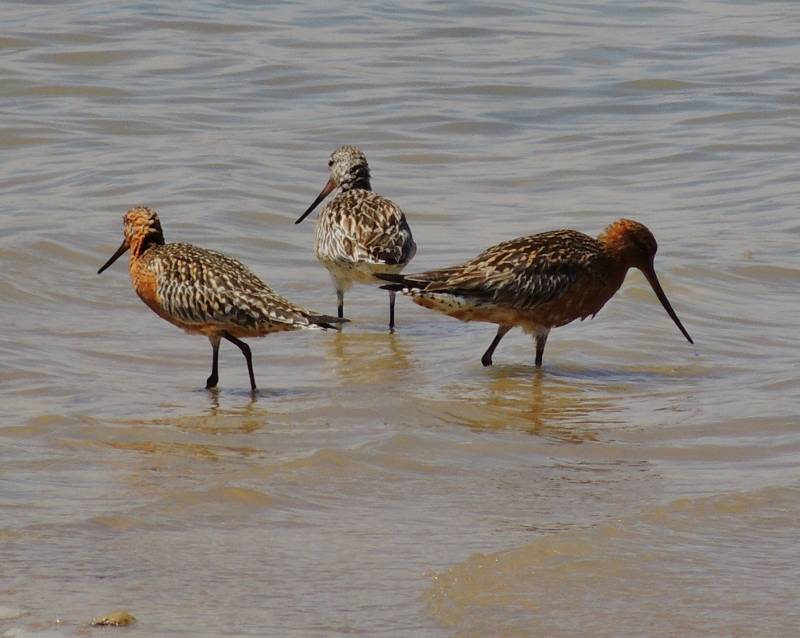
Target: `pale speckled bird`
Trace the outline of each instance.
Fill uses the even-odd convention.
[[[328,194],[338,187],[340,191],[318,216],[316,227],[315,244],[316,255],[329,271],[336,289],[339,317],[343,317],[344,295],[354,281],[370,284],[382,284],[374,275],[399,273],[416,254],[416,246],[404,214],[396,204],[372,191],[368,164],[364,154],[354,146],[341,146],[329,158],[330,179],[313,203],[295,223],[299,223],[309,215]],[[395,292],[390,290],[390,330],[394,329]]]
[[[464,321],[483,321],[499,324],[497,335],[481,359],[484,366],[492,365],[492,354],[503,337],[513,326],[521,326],[525,332],[534,336],[536,343],[535,366],[541,366],[545,346],[550,329],[595,316],[621,286],[629,268],[634,267],[642,271],[665,309],[689,342],[694,343],[672,308],[656,276],[654,265],[657,243],[651,232],[642,223],[621,219],[612,224],[596,239],[574,230],[552,231],[506,241],[488,249],[472,260],[458,266],[409,275],[378,275],[382,280],[394,282],[384,288],[410,295],[416,303]]]
[[[218,380],[218,355],[220,343],[223,338],[236,345],[245,355],[253,393],[256,389],[250,347],[239,338],[264,336],[273,332],[313,328],[334,328],[345,320],[318,314],[295,305],[277,294],[248,268],[236,260],[219,253],[183,243],[166,244],[158,215],[147,207],[135,207],[124,215],[124,240],[118,250],[97,272],[101,273],[130,249],[129,271],[137,295],[159,316],[189,333],[208,336],[213,349],[212,372],[207,381],[206,389],[216,388]]]

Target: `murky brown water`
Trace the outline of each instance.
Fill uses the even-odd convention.
[[[800,621],[800,382],[797,375],[800,277],[800,133],[800,14],[792,2],[630,2],[607,3],[193,4],[191,11],[150,5],[5,3],[0,41],[0,190],[0,636],[77,635],[119,631],[135,636],[794,636]],[[648,224],[660,243],[656,271],[696,346],[687,345],[637,271],[596,319],[553,331],[541,372],[533,368],[534,344],[518,330],[505,337],[489,370],[479,364],[495,328],[463,324],[398,299],[398,331],[388,335],[386,294],[357,286],[345,298],[349,324],[343,333],[280,334],[251,342],[260,392],[252,399],[241,353],[223,344],[218,393],[203,390],[212,354],[207,340],[185,335],[150,312],[134,294],[123,263],[95,275],[122,239],[121,215],[137,203],[158,209],[169,241],[186,241],[230,254],[248,264],[280,293],[318,311],[334,312],[336,294],[313,254],[313,224],[293,225],[324,183],[329,152],[344,142],[360,146],[370,160],[375,188],[404,208],[420,249],[409,271],[456,263],[503,239],[556,228],[574,228],[594,235],[622,215]],[[90,618],[127,609],[138,621],[126,630],[85,629]]]

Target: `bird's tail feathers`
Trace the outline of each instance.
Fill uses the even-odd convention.
[[[410,280],[405,276],[401,274],[383,273],[376,273],[372,276],[390,283],[380,286],[382,289],[395,292],[402,291],[414,288],[418,288],[421,286]]]
[[[335,317],[327,315],[320,315],[312,314],[307,317],[310,324],[317,326],[324,329],[337,329],[342,324],[349,322],[349,320],[345,318]]]

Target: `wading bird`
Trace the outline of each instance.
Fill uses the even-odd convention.
[[[329,271],[336,289],[339,317],[343,317],[344,295],[354,281],[371,284],[382,284],[374,275],[387,273],[398,274],[416,254],[416,248],[410,228],[402,211],[396,204],[372,191],[368,163],[362,152],[353,146],[342,146],[331,154],[329,161],[330,179],[312,204],[295,223],[299,224],[314,210],[325,197],[338,187],[341,191],[325,207],[317,219],[315,238],[316,255]],[[390,330],[394,329],[395,292],[390,290]]]
[[[497,334],[482,358],[483,366],[491,365],[494,351],[505,334],[515,326],[521,326],[525,332],[534,336],[536,344],[536,366],[541,366],[545,346],[550,329],[595,316],[621,286],[629,268],[634,267],[642,271],[664,308],[689,342],[694,343],[672,308],[658,281],[654,268],[657,243],[652,233],[641,223],[621,218],[612,224],[596,239],[574,230],[552,231],[506,241],[488,249],[470,261],[458,266],[409,275],[381,274],[379,278],[393,283],[382,287],[409,295],[418,305],[437,310],[463,321],[481,321],[499,324]]]
[[[124,240],[114,255],[97,271],[99,275],[130,249],[129,268],[130,276],[138,296],[159,316],[189,333],[208,336],[213,349],[212,372],[207,381],[206,389],[216,388],[218,380],[218,355],[221,338],[238,346],[246,359],[252,392],[256,390],[250,347],[239,338],[264,336],[273,332],[313,328],[334,328],[345,320],[318,314],[295,305],[277,294],[248,268],[236,260],[219,253],[183,243],[166,244],[158,215],[147,207],[136,207],[124,214]]]

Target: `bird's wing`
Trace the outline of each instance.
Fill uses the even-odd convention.
[[[421,293],[446,292],[450,294],[528,309],[544,304],[568,292],[586,271],[586,262],[597,257],[596,240],[575,231],[555,231],[514,239],[494,246],[463,265],[416,274],[407,275],[392,279],[407,288],[418,289]]]
[[[157,292],[164,310],[171,315],[190,325],[217,324],[232,324],[247,328],[253,328],[259,325],[307,325],[309,312],[293,304],[276,293],[248,268],[236,260],[216,252],[185,244],[170,244],[180,248],[169,253],[169,264],[160,264],[156,254],[151,266],[156,274]]]
[[[416,248],[410,228],[401,209],[391,201],[370,191],[354,190],[342,193],[329,203],[320,218],[318,227],[317,240],[320,250],[327,257],[341,262],[387,264],[391,265],[407,263],[415,254]]]

